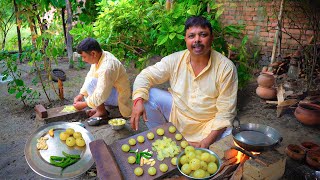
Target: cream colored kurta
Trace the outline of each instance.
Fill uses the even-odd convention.
[[[87,97],[86,101],[89,107],[95,108],[105,102],[108,98],[111,92],[113,87],[117,90],[118,94],[118,104],[120,112],[124,117],[129,117],[131,114],[131,110],[132,102],[130,98],[131,92],[128,76],[124,67],[121,63],[115,56],[105,50],[99,60],[98,64],[92,64],[90,70],[87,75],[84,83],[79,93]],[[87,88],[92,78],[97,78],[97,85],[93,93],[89,97],[88,94]]]
[[[153,85],[163,83],[169,80],[170,84],[169,92],[172,94],[173,99],[172,110],[168,121],[172,122],[188,141],[198,142],[207,137],[212,130],[218,130],[230,126],[236,114],[236,105],[237,99],[238,81],[236,69],[233,63],[227,58],[221,54],[213,50],[211,52],[211,56],[207,66],[195,77],[193,70],[190,63],[190,53],[187,49],[165,57],[158,63],[143,70],[137,77],[134,83],[133,92],[133,99],[140,97],[148,101],[149,97],[149,90]]]

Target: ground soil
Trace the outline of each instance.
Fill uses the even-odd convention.
[[[6,83],[0,83],[0,103],[2,107],[0,110],[0,125],[1,123],[0,133],[1,137],[0,142],[0,177],[7,179],[45,179],[33,171],[28,165],[25,159],[24,150],[26,141],[32,133],[45,124],[44,122],[35,119],[35,110],[31,107],[24,107],[22,103],[16,100],[14,96],[8,95]],[[239,91],[238,106],[238,115],[241,123],[255,123],[268,125],[278,130],[283,138],[281,145],[278,149],[279,153],[284,153],[285,147],[289,144],[299,144],[304,141],[312,141],[320,144],[320,135],[319,127],[314,127],[306,126],[297,121],[293,114],[293,109],[288,110],[279,118],[276,117],[276,109],[275,105],[269,105],[255,95],[256,82],[252,81],[245,89]],[[60,102],[51,90],[49,94],[52,99],[52,103],[49,103],[43,95],[39,102],[47,107],[55,107],[67,104],[71,104],[74,96],[78,94],[89,66],[87,65],[85,69],[69,69],[67,62],[62,60],[57,67],[63,69],[66,73],[67,79],[64,83],[64,90],[65,100]],[[122,131],[113,131],[109,125],[105,124],[97,127],[88,127],[87,129],[93,134],[96,139],[103,139],[108,145],[119,139],[127,137],[138,132],[133,132],[128,125]],[[95,171],[94,167],[86,173],[77,179],[98,179],[94,175]],[[127,70],[129,74],[130,80],[132,83],[138,72],[130,65]],[[24,77],[26,81],[30,81],[35,75],[31,73],[24,73]],[[27,72],[30,70],[25,63],[20,66]],[[146,130],[146,127],[141,123],[139,132]],[[72,121],[82,121],[86,119],[78,119]],[[164,89],[167,85],[159,86]]]

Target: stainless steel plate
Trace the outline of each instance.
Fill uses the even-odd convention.
[[[88,131],[82,127],[78,125],[73,123],[63,122],[53,122],[55,123],[50,123],[41,127],[35,132],[31,135],[26,143],[24,152],[26,160],[31,169],[38,174],[44,177],[52,179],[68,179],[76,177],[82,174],[88,170],[94,163],[89,146],[89,143],[94,140],[93,135]],[[86,143],[86,146],[82,147],[68,147],[65,143],[65,141],[61,141],[59,137],[60,132],[64,131],[68,128],[73,128],[76,132],[81,132],[82,136]],[[81,154],[81,159],[73,165],[67,167],[63,170],[59,167],[54,166],[49,163],[50,156],[63,156],[62,151],[71,154]],[[36,146],[37,140],[41,137],[46,137],[50,138],[46,141],[48,146],[48,150],[38,150]],[[51,137],[48,133],[48,131],[53,128],[54,130],[54,137]]]

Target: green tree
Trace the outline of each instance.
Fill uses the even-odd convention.
[[[9,31],[13,26],[14,24],[14,14],[12,2],[8,0],[3,0],[1,1],[0,2],[0,8],[1,6],[0,13],[0,27],[2,38],[2,49],[4,50],[6,42],[6,38]]]

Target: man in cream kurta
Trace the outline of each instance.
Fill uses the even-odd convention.
[[[165,120],[173,123],[186,139],[194,146],[206,148],[218,138],[231,123],[236,114],[236,107],[238,84],[237,73],[234,64],[227,58],[211,48],[212,40],[212,31],[210,23],[205,19],[201,17],[193,17],[186,21],[186,36],[185,38],[188,50],[177,52],[165,57],[158,63],[143,70],[137,77],[134,83],[133,92],[134,105],[131,120],[133,129],[137,129],[137,125],[136,117],[142,115],[149,128],[153,128],[149,124],[162,118],[154,116],[152,110],[149,111],[148,104],[159,107],[152,108],[162,113]],[[153,90],[152,85],[159,84],[170,81],[169,93],[159,90]],[[169,115],[166,115],[168,107],[164,106],[170,106]],[[141,104],[144,104],[141,109]]]
[[[119,106],[120,114],[125,117],[129,117],[131,113],[131,103],[130,96],[131,94],[129,81],[128,76],[124,67],[121,63],[115,56],[110,53],[106,51],[102,51],[97,41],[91,38],[87,38],[80,43],[78,47],[78,52],[82,57],[84,61],[91,64],[90,70],[87,74],[85,81],[80,91],[79,95],[74,98],[74,106],[78,109],[82,109],[88,106],[93,109],[89,113],[90,116],[95,117],[103,116],[107,115],[105,105]],[[85,96],[85,101],[82,100]]]

